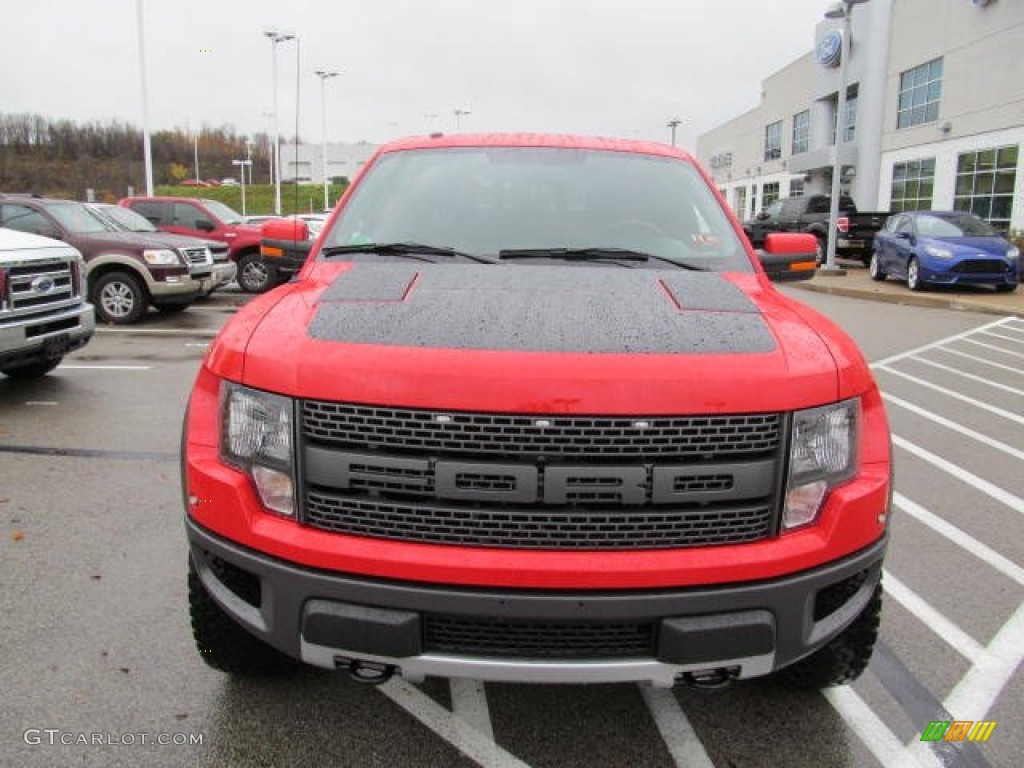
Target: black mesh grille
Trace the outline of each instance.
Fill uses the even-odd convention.
[[[495,620],[425,614],[424,618],[424,643],[426,651],[475,655],[526,658],[602,658],[647,657],[653,655],[654,624],[650,622],[598,623]]]
[[[781,415],[763,414],[666,417],[583,417],[533,416],[385,408],[319,401],[302,402],[302,428],[305,436],[323,444],[365,449],[455,455],[573,458],[654,457],[717,459],[762,455],[774,451],[780,439]]]
[[[311,490],[305,496],[305,521],[312,526],[340,533],[414,542],[522,549],[646,549],[688,547],[744,543],[768,537],[772,527],[772,511],[769,503],[721,508],[699,506],[695,510],[647,506],[592,509],[569,508],[505,507],[490,508],[414,503],[405,504]]]
[[[1001,274],[1009,270],[1007,263],[999,260],[979,259],[972,259],[963,261],[953,267],[951,271],[961,274]]]

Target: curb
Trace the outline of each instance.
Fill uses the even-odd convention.
[[[831,283],[802,282],[793,284],[792,287],[804,290],[872,301],[928,308],[940,308],[1004,316],[1024,317],[1024,307],[1016,308],[987,303],[982,299],[965,298],[961,296],[953,297],[931,294],[891,293],[883,291],[874,291]]]

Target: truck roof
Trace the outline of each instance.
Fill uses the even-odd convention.
[[[411,136],[390,142],[380,148],[381,153],[407,150],[446,147],[479,147],[483,146],[506,147],[546,147],[629,152],[674,157],[693,162],[692,156],[682,150],[657,142],[631,140],[618,138],[560,134],[512,133],[469,133],[448,135],[436,134]]]

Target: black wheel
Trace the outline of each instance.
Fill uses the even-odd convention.
[[[262,293],[272,288],[276,283],[276,268],[266,263],[259,253],[249,253],[239,259],[236,279],[242,290],[251,293]]]
[[[102,322],[119,325],[134,323],[142,317],[148,307],[148,297],[138,278],[126,272],[111,272],[103,275],[95,282],[91,295],[95,308],[97,319]]]
[[[286,671],[297,666],[295,661],[258,639],[238,624],[214,601],[201,582],[191,562],[189,563],[188,588],[191,624],[196,647],[201,657],[208,666],[228,674],[244,676],[276,673]]]
[[[2,372],[11,378],[18,379],[28,379],[40,377],[48,373],[57,367],[62,360],[62,357],[57,357],[36,361],[31,363],[5,368]]]
[[[1015,283],[1011,284],[1002,284],[995,286],[997,292],[1005,293],[1014,292],[1016,289],[1018,284]]]
[[[881,266],[879,257],[877,253],[873,253],[868,264],[869,272],[871,279],[875,281],[884,281],[887,276]]]
[[[866,668],[872,655],[877,638],[882,604],[882,588],[880,583],[875,589],[867,605],[860,615],[843,631],[815,653],[772,675],[772,682],[803,689],[817,689],[844,684],[858,678]]]
[[[920,267],[917,257],[912,257],[909,262],[907,268],[907,284],[909,289],[913,291],[921,291],[924,287],[924,283],[921,278],[920,273]]]

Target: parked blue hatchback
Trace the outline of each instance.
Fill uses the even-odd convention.
[[[1000,292],[1015,291],[1020,278],[1020,251],[986,222],[973,214],[965,212],[916,211],[894,214],[888,218],[884,227],[875,235],[869,268],[872,279],[882,281],[889,276],[905,279],[911,291],[919,291],[930,285],[990,285]]]

